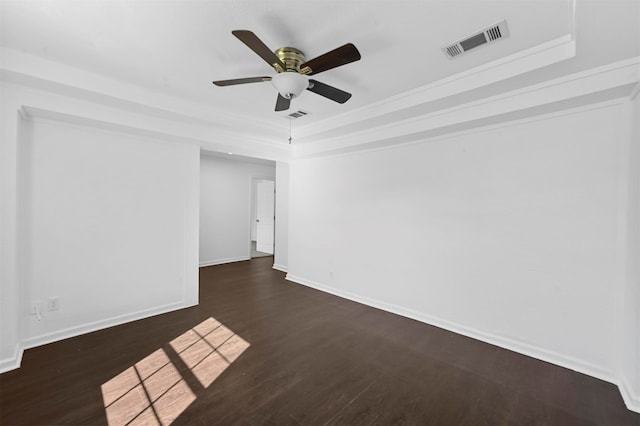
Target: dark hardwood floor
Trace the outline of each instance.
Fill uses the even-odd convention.
[[[25,351],[21,368],[0,375],[0,424],[5,425],[34,424],[156,424],[233,425],[265,424],[274,425],[357,425],[361,424],[476,425],[528,424],[535,425],[640,425],[640,415],[627,410],[615,385],[431,326],[361,305],[286,281],[283,273],[271,269],[273,257],[205,268],[200,271],[200,306],[119,326]]]

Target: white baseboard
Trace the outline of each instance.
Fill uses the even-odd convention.
[[[290,281],[369,306],[412,319],[497,346],[582,373],[614,384],[618,386],[628,409],[640,412],[639,399],[632,394],[630,386],[623,380],[619,380],[613,372],[582,360],[567,356],[532,345],[482,331],[406,308],[372,299],[324,285],[295,275],[287,274],[286,279]]]
[[[217,265],[242,261],[250,260],[251,258],[248,256],[241,256],[243,257],[238,257],[222,259],[206,261],[202,261],[199,263],[199,267],[204,267]]]
[[[2,373],[16,369],[20,367],[24,349],[22,347],[20,344],[17,344],[11,357],[0,360],[0,373]]]
[[[288,272],[288,268],[285,266],[277,264],[273,264],[272,268],[280,271],[283,272],[287,273]]]
[[[178,302],[118,316],[73,327],[33,337],[22,341],[20,345],[18,356],[9,367],[14,367],[9,369],[20,368],[23,350],[70,338],[130,322],[166,313],[185,308],[190,306],[182,302]]]
[[[633,389],[624,377],[623,377],[618,380],[617,385],[619,389],[626,406],[630,410],[640,413],[640,394],[634,394]]]

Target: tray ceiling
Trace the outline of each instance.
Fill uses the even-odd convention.
[[[509,75],[466,89],[466,95],[452,92],[448,98],[470,102],[511,89],[613,61],[640,55],[638,22],[640,13],[639,2],[623,1],[522,0],[371,1],[134,1],[2,0],[0,4],[0,45],[6,51],[17,52],[137,87],[166,98],[189,103],[191,112],[201,110],[200,114],[183,113],[201,120],[224,116],[223,124],[232,127],[244,122],[255,130],[254,136],[269,141],[290,127],[285,113],[275,113],[276,90],[268,82],[240,86],[214,87],[211,80],[268,75],[272,70],[256,55],[230,33],[235,29],[253,30],[272,50],[286,45],[296,47],[312,58],[348,42],[355,43],[362,55],[362,60],[317,75],[318,80],[353,93],[353,98],[341,105],[306,91],[292,102],[291,112],[302,109],[310,114],[292,123],[299,135],[318,136],[320,129],[345,127],[352,120],[371,124],[377,115],[368,113],[427,87],[437,87],[446,81],[449,87],[454,87],[455,76],[466,75],[467,80],[473,80],[474,70],[518,55],[526,59],[528,52],[563,38],[577,42],[576,58],[558,57],[556,67],[541,63],[536,72],[521,76]],[[495,23],[506,18],[510,36],[453,59],[447,58],[440,48]],[[434,103],[413,110],[433,111],[440,104]],[[387,115],[387,119],[402,119],[402,108],[396,108],[396,115]],[[279,129],[275,134],[263,129]],[[616,23],[605,28],[603,22]]]

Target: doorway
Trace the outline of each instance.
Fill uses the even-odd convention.
[[[275,211],[275,182],[271,179],[254,178],[252,184],[252,209],[251,240],[251,258],[259,257],[272,256],[274,252]]]

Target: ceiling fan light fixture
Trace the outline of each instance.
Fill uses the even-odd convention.
[[[276,74],[271,81],[273,85],[281,96],[287,99],[292,99],[298,97],[309,85],[308,78],[305,76],[294,71],[289,71]]]
[[[271,81],[273,86],[278,92],[275,108],[276,112],[289,110],[292,99],[298,97],[305,89],[338,103],[342,104],[351,98],[351,94],[314,79],[310,79],[306,76],[315,75],[360,60],[361,56],[358,50],[352,43],[348,43],[308,61],[307,61],[303,52],[293,47],[282,47],[274,51],[270,50],[259,37],[249,30],[233,30],[232,34],[259,56],[277,72],[275,76],[252,77],[213,81],[212,83],[217,86],[230,86],[242,84]]]

